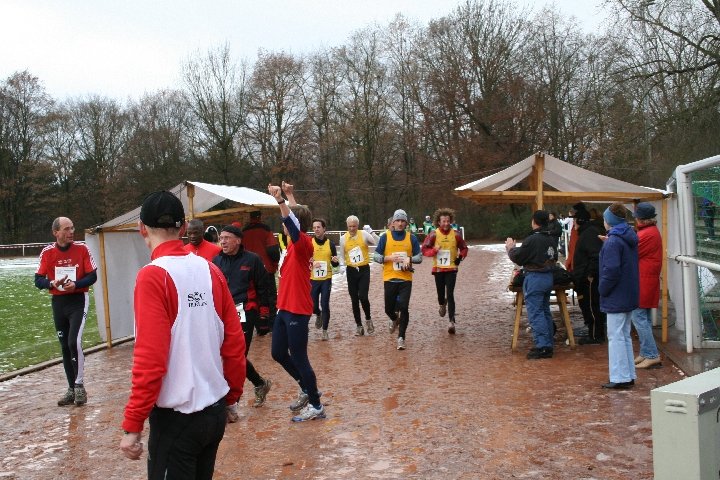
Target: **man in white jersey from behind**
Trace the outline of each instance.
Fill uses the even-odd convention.
[[[144,200],[140,213],[139,230],[151,252],[151,263],[142,268],[137,276],[134,298],[136,336],[132,372],[132,386],[122,425],[124,433],[119,446],[127,458],[138,460],[142,453],[141,435],[145,419],[149,417],[150,429],[148,444],[148,479],[212,479],[217,450],[224,433],[227,419],[236,420],[230,409],[241,397],[245,374],[245,354],[244,337],[235,305],[222,272],[203,258],[184,251],[181,239],[185,229],[184,211],[180,200],[171,193],[163,191],[151,194]]]

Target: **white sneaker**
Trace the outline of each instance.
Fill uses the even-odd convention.
[[[317,419],[321,419],[326,418],[325,410],[322,404],[319,409],[315,408],[312,404],[307,404],[300,412],[298,415],[293,417],[292,420],[294,422],[300,422]]]
[[[372,320],[368,319],[367,321],[366,319],[366,330],[368,335],[369,335],[373,334],[375,330],[374,327]]]
[[[403,337],[398,337],[397,344],[397,350],[405,350],[406,348],[406,346],[405,341]]]
[[[357,328],[356,329],[355,336],[364,336],[364,330],[363,326],[359,325],[355,327]]]
[[[321,340],[324,341],[330,340],[329,339],[329,335],[327,330],[322,330]]]

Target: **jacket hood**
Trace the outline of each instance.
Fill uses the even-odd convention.
[[[638,239],[637,235],[634,230],[629,224],[624,222],[611,228],[608,233],[608,236],[616,236],[621,239],[631,247],[637,247],[638,243]]]

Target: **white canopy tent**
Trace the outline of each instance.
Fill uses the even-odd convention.
[[[150,252],[138,232],[138,222],[140,214],[140,206],[126,213],[100,225],[87,230],[85,240],[98,266],[98,281],[94,287],[95,305],[101,337],[111,346],[113,340],[134,335],[133,291],[135,278],[139,269],[150,261]],[[255,210],[268,210],[277,211],[277,203],[273,197],[268,194],[250,188],[210,184],[191,181],[186,181],[168,190],[179,197],[184,207],[187,219],[200,218],[204,220],[228,223],[245,213]],[[226,200],[236,202],[237,206],[222,210],[208,210]]]
[[[668,215],[667,199],[669,194],[662,190],[636,185],[593,172],[568,163],[544,153],[537,153],[499,172],[459,187],[454,190],[456,195],[473,200],[479,203],[493,204],[530,203],[534,210],[543,209],[545,204],[567,204],[579,202],[609,202],[620,201],[628,203],[651,202],[662,215],[657,227],[667,233]],[[662,291],[662,341],[667,341],[668,290],[667,273],[667,253],[663,256]],[[519,185],[527,179],[528,183],[528,190],[509,190]],[[667,235],[663,235],[663,251],[667,252]],[[545,185],[554,188],[546,191]]]

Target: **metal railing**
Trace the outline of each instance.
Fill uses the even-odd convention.
[[[12,250],[16,250],[21,252],[21,256],[26,256],[26,249],[33,249],[35,254],[37,249],[42,249],[52,242],[37,242],[35,243],[12,244],[0,245],[0,256],[5,256],[8,251]]]

